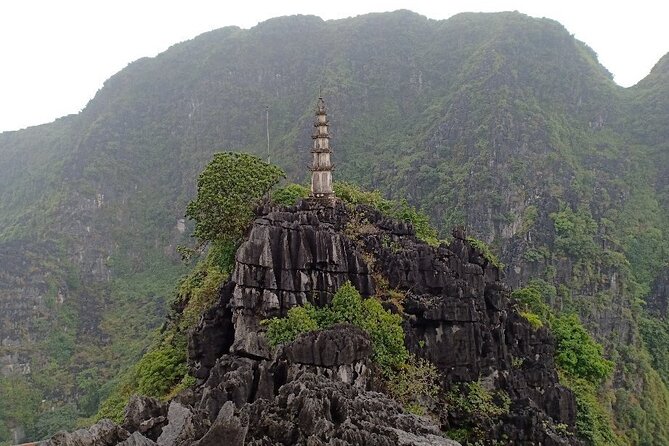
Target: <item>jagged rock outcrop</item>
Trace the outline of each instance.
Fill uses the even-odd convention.
[[[189,340],[189,366],[199,384],[178,396],[166,408],[158,403],[135,398],[128,407],[124,428],[160,445],[213,444],[358,445],[457,445],[442,434],[448,429],[467,424],[463,414],[448,406],[447,392],[461,381],[479,381],[486,389],[504,392],[511,400],[510,411],[495,422],[480,426],[491,437],[510,444],[579,445],[576,439],[557,433],[556,424],[575,426],[575,400],[570,391],[559,385],[553,360],[554,346],[548,330],[534,328],[515,310],[506,285],[500,281],[500,272],[456,230],[450,246],[431,247],[417,239],[411,226],[391,219],[370,208],[349,209],[341,202],[327,203],[305,200],[293,208],[263,208],[237,253],[235,269],[229,281],[220,287],[219,301],[204,314]],[[275,349],[269,347],[261,320],[286,314],[290,308],[307,302],[319,306],[329,303],[336,290],[348,280],[365,296],[387,297],[391,290],[403,298],[385,301],[387,307],[403,314],[407,345],[412,353],[431,361],[439,370],[441,394],[430,419],[404,413],[400,405],[377,391],[382,389],[371,355],[371,343],[365,331],[343,323],[322,331],[302,334],[293,342]]]
[[[134,433],[138,433],[152,440],[156,440],[162,433],[162,428],[167,422],[168,406],[160,401],[153,398],[142,396],[132,396],[125,409],[122,427],[127,430]],[[133,441],[138,441],[138,439],[134,439]]]
[[[110,446],[120,444],[127,439],[130,435],[126,430],[115,424],[112,421],[104,419],[87,429],[81,429],[71,433],[61,432],[55,434],[46,444],[46,446]]]

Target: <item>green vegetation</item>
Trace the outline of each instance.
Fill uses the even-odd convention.
[[[431,224],[428,216],[423,212],[410,205],[406,200],[394,201],[384,198],[379,191],[367,191],[360,187],[351,183],[343,182],[335,182],[333,188],[337,197],[352,206],[365,205],[375,208],[388,217],[400,220],[411,224],[415,230],[417,238],[433,246],[437,246],[440,242],[437,237],[438,234],[436,230]]]
[[[546,302],[548,298],[556,293],[555,287],[552,287],[542,280],[533,280],[524,287],[513,291],[512,296],[520,306],[521,313],[531,313],[536,315],[543,324],[549,322],[552,317],[552,311],[550,307]]]
[[[669,384],[669,321],[651,317],[646,317],[641,320],[640,327],[644,342],[647,347],[651,357],[653,366],[660,375],[665,383]]]
[[[176,343],[165,342],[145,354],[139,362],[137,366],[137,390],[139,394],[150,396],[163,396],[169,393],[172,388],[183,379],[187,372],[186,365],[186,346],[183,342],[184,338],[180,338]]]
[[[298,336],[303,333],[318,330],[319,327],[316,308],[309,304],[302,307],[298,306],[290,309],[285,318],[274,318],[267,321],[267,338],[272,346],[276,346],[280,344],[292,342]]]
[[[399,402],[406,408],[408,412],[418,415],[426,415],[427,409],[433,405],[438,394],[439,388],[437,384],[438,370],[433,364],[423,358],[419,358],[414,355],[410,355],[407,361],[399,365],[398,370],[391,374],[388,380],[388,389],[393,398]]]
[[[449,437],[467,444],[485,444],[489,440],[485,435],[485,427],[498,423],[501,417],[509,413],[511,401],[508,395],[503,390],[489,391],[479,380],[455,385],[448,393],[446,397],[448,411],[457,417],[469,420],[469,425],[448,431]]]
[[[505,266],[499,259],[492,251],[488,244],[474,237],[468,236],[467,241],[475,248],[481,252],[486,260],[499,269],[503,269]]]
[[[594,385],[598,385],[612,374],[614,363],[603,358],[603,347],[596,342],[586,330],[576,315],[572,314],[566,314],[554,318],[551,324],[551,328],[555,336],[557,345],[556,352],[556,363],[567,374],[573,377],[583,379]]]
[[[612,415],[607,411],[604,399],[600,391],[604,390],[604,381],[610,377],[614,368],[614,363],[604,358],[602,345],[596,342],[583,325],[577,315],[570,313],[556,314],[547,303],[556,298],[556,288],[541,280],[533,280],[528,286],[514,291],[512,296],[520,307],[521,313],[533,326],[547,324],[555,336],[556,346],[555,361],[559,371],[561,383],[573,390],[577,401],[577,419],[576,428],[578,435],[590,445],[600,446],[620,444],[621,440],[614,432]]]
[[[622,440],[613,430],[613,420],[610,414],[606,409],[598,393],[598,386],[587,379],[576,377],[565,372],[561,376],[561,383],[572,389],[576,398],[577,407],[576,430],[579,437],[586,441],[587,445],[602,446],[609,446],[621,444]]]
[[[216,154],[200,175],[198,181],[196,198],[187,205],[186,216],[193,219],[196,223],[193,235],[202,242],[223,241],[237,242],[252,220],[254,208],[261,200],[285,175],[281,169],[254,156],[240,153],[227,152]]]
[[[536,314],[531,312],[526,311],[522,311],[521,310],[520,315],[526,319],[535,330],[540,328],[543,327],[543,323],[540,317]]]
[[[177,287],[176,308],[181,308],[180,312],[173,312],[167,326],[139,361],[106,386],[107,392],[95,419],[108,418],[121,422],[124,409],[130,397],[135,393],[163,399],[168,399],[187,387],[194,384],[194,379],[187,374],[186,358],[187,354],[187,340],[186,335],[197,323],[202,313],[214,304],[220,285],[231,271],[234,264],[234,251],[230,248],[235,245],[229,240],[224,241],[218,240],[211,244],[206,256],[197,263],[189,275],[183,277]]]
[[[597,230],[597,224],[591,216],[588,211],[582,210],[575,212],[568,207],[564,207],[560,212],[550,214],[550,218],[553,219],[557,236],[555,243],[556,248],[565,254],[577,259],[589,258],[593,256],[596,251],[596,247],[593,238]]]
[[[9,444],[12,439],[10,429],[17,426],[32,425],[36,420],[37,409],[39,408],[41,400],[41,396],[38,390],[34,388],[24,377],[16,376],[17,377],[0,378],[0,444]]]
[[[363,329],[370,337],[373,347],[372,359],[379,367],[386,382],[389,393],[411,413],[422,415],[432,406],[438,390],[437,381],[437,369],[428,361],[409,354],[404,344],[404,335],[401,316],[384,309],[380,301],[374,298],[363,299],[357,290],[347,281],[335,294],[330,305],[318,308],[308,304],[290,309],[285,318],[274,318],[263,321],[267,328],[266,336],[272,346],[291,342],[302,333],[325,329],[339,323],[350,323]]]
[[[271,198],[274,203],[286,206],[294,206],[298,199],[307,198],[310,194],[310,189],[305,186],[293,183],[291,183],[283,187],[279,188],[272,192]]]
[[[349,323],[359,327],[369,334],[373,345],[373,359],[388,377],[392,372],[406,362],[409,355],[404,343],[404,334],[401,324],[402,320],[400,315],[393,314],[383,308],[378,300],[371,298],[363,300],[359,293],[348,281],[335,294],[329,306],[318,308],[308,304],[290,309],[286,318],[274,318],[266,320],[267,330],[267,338],[272,346],[293,341],[299,334],[319,329],[325,329],[337,323]]]
[[[187,240],[177,229],[186,204],[195,194],[195,179],[218,147],[265,156],[265,123],[258,104],[271,106],[272,159],[278,161],[292,182],[306,180],[305,120],[311,117],[317,85],[326,98],[336,98],[336,114],[332,118],[337,178],[384,191],[389,199],[405,198],[429,217],[443,239],[455,224],[465,225],[474,236],[488,240],[509,266],[509,277],[517,266],[525,277],[529,268],[556,290],[547,301],[556,312],[573,311],[616,363],[616,379],[605,383],[606,410],[614,413],[616,432],[624,432],[628,444],[669,444],[665,315],[649,315],[645,304],[656,277],[667,268],[669,257],[669,161],[666,56],[641,83],[625,90],[615,84],[592,50],[551,19],[534,19],[518,13],[461,14],[444,21],[433,21],[405,11],[327,22],[304,16],[272,20],[248,30],[227,27],[179,44],[157,57],[136,61],[109,80],[83,112],[46,125],[0,135],[0,273],[8,287],[0,321],[0,338],[17,335],[21,342],[7,351],[30,359],[32,374],[26,378],[48,402],[35,410],[57,407],[61,415],[89,416],[110,391],[111,381],[157,339],[149,334],[163,320],[174,284],[184,272],[171,248]],[[29,318],[18,320],[22,330],[10,333],[23,304],[37,309]],[[27,290],[37,290],[43,299],[35,302]],[[313,54],[318,54],[323,64],[313,64]]]
[[[492,392],[487,389],[478,381],[475,381],[453,386],[455,387],[448,393],[449,409],[456,411],[464,412],[471,419],[476,420],[496,418],[509,413],[511,402],[509,396],[502,391],[496,391]]]

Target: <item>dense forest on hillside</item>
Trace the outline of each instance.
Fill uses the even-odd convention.
[[[186,272],[175,246],[187,242],[192,223],[182,220],[188,201],[194,197],[196,176],[216,151],[232,150],[265,156],[265,108],[269,106],[272,161],[283,168],[292,182],[306,181],[313,107],[320,91],[328,104],[337,177],[423,208],[443,239],[457,223],[490,245],[506,266],[506,279],[516,288],[533,284],[554,313],[576,313],[605,349],[605,356],[616,364],[612,376],[588,395],[596,398],[603,424],[611,425],[621,444],[669,444],[669,263],[669,54],[661,59],[645,79],[627,90],[617,86],[591,50],[556,22],[513,13],[459,15],[436,22],[406,11],[325,22],[309,15],[272,19],[248,30],[228,26],[174,46],[158,56],[138,60],[110,78],[82,112],[41,126],[0,135],[0,443],[22,429],[36,439],[94,414],[117,383],[118,373],[137,360],[152,340],[167,311],[177,279]]]

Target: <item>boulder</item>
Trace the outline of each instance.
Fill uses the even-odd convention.
[[[59,432],[52,436],[45,444],[47,446],[109,446],[116,445],[128,438],[129,434],[126,430],[107,419],[103,419],[89,428],[75,431],[71,433],[63,432]]]

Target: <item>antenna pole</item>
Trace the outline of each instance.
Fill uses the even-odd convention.
[[[266,125],[267,145],[267,162],[269,165],[271,161],[270,154],[270,143],[269,122],[269,106],[266,106]]]

